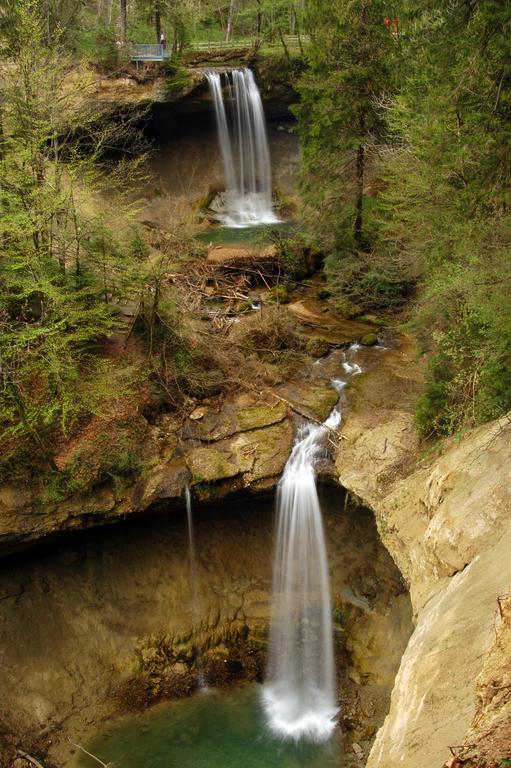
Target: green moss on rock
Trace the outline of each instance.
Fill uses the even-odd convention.
[[[330,349],[330,344],[327,339],[320,337],[313,337],[307,340],[306,347],[306,353],[312,357],[317,358],[322,357],[328,353]]]
[[[361,344],[364,346],[373,346],[377,344],[378,342],[378,338],[376,334],[371,332],[364,335],[361,340]]]
[[[278,401],[274,406],[251,406],[243,408],[237,411],[237,418],[238,426],[240,431],[246,431],[272,425],[281,422],[286,416],[286,409],[283,401]]]
[[[272,300],[273,300],[282,304],[286,304],[289,303],[289,292],[287,286],[280,284],[272,287],[270,293]]]
[[[233,452],[240,460],[243,458],[250,463],[248,478],[253,482],[259,479],[278,476],[282,472],[291,450],[293,439],[293,431],[290,421],[286,418],[279,423],[259,429],[244,432],[237,436],[231,445]]]
[[[231,455],[219,450],[214,447],[199,447],[191,450],[186,457],[188,466],[192,474],[192,484],[211,482],[233,477],[240,473],[240,469],[236,462],[231,460]]]
[[[329,386],[312,386],[309,384],[302,384],[299,390],[289,394],[289,400],[296,405],[297,409],[305,414],[310,414],[310,416],[320,421],[324,421],[328,416],[338,399],[338,393]]]

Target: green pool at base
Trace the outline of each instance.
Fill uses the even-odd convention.
[[[267,225],[253,226],[242,228],[231,228],[219,225],[207,229],[200,232],[195,235],[196,239],[208,244],[217,245],[261,245],[270,241],[270,233],[277,231],[282,238],[293,235],[294,227],[290,222],[282,222],[274,225]]]
[[[260,703],[260,686],[252,685],[226,693],[214,691],[197,695],[187,700],[159,707],[136,717],[125,718],[86,745],[88,749],[106,763],[113,763],[115,768],[340,768],[343,764],[340,738],[333,737],[327,744],[319,744],[283,742],[271,736],[266,729]],[[82,753],[78,752],[72,765],[76,768],[97,768],[98,763]]]

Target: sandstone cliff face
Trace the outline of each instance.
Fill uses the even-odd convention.
[[[0,487],[0,555],[19,550],[31,543],[58,534],[122,521],[129,516],[140,515],[156,505],[164,503],[168,509],[177,509],[181,505],[186,485],[193,487],[196,499],[202,501],[217,500],[241,490],[256,492],[273,488],[278,481],[289,455],[293,441],[292,407],[296,407],[305,415],[324,420],[339,397],[328,381],[319,376],[311,384],[305,381],[296,382],[292,393],[282,386],[286,401],[268,390],[257,396],[242,394],[226,399],[219,397],[197,407],[182,422],[164,414],[156,424],[149,424],[139,413],[134,417],[140,422],[139,429],[143,462],[140,469],[123,483],[102,483],[80,493],[71,493],[64,499],[47,500],[41,487],[7,483]],[[77,457],[85,464],[88,454],[93,458],[98,448],[93,438],[88,444],[82,442],[68,449],[66,461],[73,462]]]
[[[389,715],[378,734],[367,764],[368,768],[394,768],[399,764],[425,768],[441,764],[451,756],[447,746],[461,744],[475,711],[475,680],[482,670],[485,655],[491,643],[498,596],[508,591],[511,580],[511,562],[508,555],[511,542],[511,424],[508,418],[484,426],[445,446],[441,458],[416,460],[417,448],[410,405],[421,374],[411,347],[405,345],[383,358],[381,368],[363,379],[343,431],[344,439],[337,461],[338,481],[374,510],[382,539],[409,585],[416,619],[416,627],[404,654],[394,688]]]

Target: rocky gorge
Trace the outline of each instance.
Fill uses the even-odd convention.
[[[419,768],[493,759],[509,735],[509,569],[507,562],[511,508],[511,425],[507,417],[441,443],[420,442],[414,424],[414,407],[425,369],[410,336],[380,327],[373,317],[342,321],[320,282],[305,279],[281,308],[297,321],[308,363],[298,371],[274,374],[273,385],[254,383],[240,392],[188,398],[183,415],[153,411],[141,402],[97,420],[55,457],[60,471],[78,463],[88,477],[82,489],[59,495],[40,487],[7,482],[0,490],[0,689],[0,721],[9,759],[20,744],[62,766],[70,757],[66,737],[80,738],[113,717],[195,692],[200,670],[214,686],[262,678],[268,635],[274,492],[293,445],[297,425],[303,418],[322,423],[338,401],[343,415],[341,426],[329,437],[320,469],[331,574],[337,662],[347,760],[373,768],[412,764]],[[137,460],[124,477],[95,480],[98,443],[120,430],[127,445],[137,445]],[[200,622],[192,616],[184,493],[190,487],[196,515]],[[207,260],[221,271],[228,261],[253,265],[254,252],[238,245],[230,249],[209,245]],[[339,391],[331,382],[342,373],[350,348],[361,345],[362,373]],[[262,314],[274,298],[264,286],[258,294]],[[159,99],[138,90],[131,103]],[[248,319],[238,306],[235,319],[242,325]],[[126,92],[139,88],[132,77]]]
[[[89,497],[87,512],[81,498],[65,502],[44,512],[25,495],[25,509],[7,505],[19,492],[2,493],[3,552],[44,536],[117,520],[117,525],[103,532],[75,534],[71,540],[50,541],[40,555],[28,551],[17,565],[4,558],[2,581],[3,722],[11,731],[49,739],[59,729],[78,731],[108,714],[193,691],[197,646],[204,648],[204,664],[212,680],[259,679],[267,632],[272,491],[292,444],[292,388],[286,398],[263,403],[242,399],[220,405],[200,404],[190,413],[182,458],[176,459],[167,442],[151,473],[120,499],[105,491]],[[395,336],[390,349],[351,385],[334,466],[326,474],[356,500],[345,505],[339,492],[329,489],[325,506],[335,604],[343,639],[339,668],[348,704],[348,735],[354,727],[353,743],[368,750],[376,728],[352,724],[370,721],[380,726],[391,687],[390,709],[368,756],[367,766],[393,766],[402,759],[425,767],[448,759],[448,747],[462,744],[466,731],[483,720],[486,729],[502,729],[501,694],[508,678],[504,667],[495,672],[492,638],[506,632],[506,594],[508,590],[506,520],[510,511],[509,482],[511,444],[508,419],[485,426],[444,447],[441,456],[419,454],[411,407],[423,372],[410,339]],[[200,629],[191,628],[187,560],[181,498],[184,484],[190,478],[198,499],[206,500],[197,528],[202,605]],[[323,380],[321,386],[302,383],[301,396],[294,390],[294,405],[321,420],[338,397]],[[375,537],[367,507],[374,512],[379,535],[410,590],[414,617],[413,632],[407,616],[407,600],[396,569]],[[126,516],[149,508],[153,513],[127,524]],[[252,501],[235,501],[245,487],[256,493]],[[49,614],[53,628],[41,628]],[[179,437],[171,431],[174,451]],[[227,553],[237,552],[235,564]]]

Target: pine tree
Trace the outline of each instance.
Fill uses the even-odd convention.
[[[71,89],[66,80],[73,66],[58,38],[48,46],[35,0],[23,0],[17,7],[15,31],[19,45],[14,59],[5,58],[0,69],[0,98],[2,105],[2,126],[0,160],[0,242],[0,357],[1,379],[0,424],[4,463],[27,449],[27,439],[50,464],[53,430],[67,431],[80,415],[94,407],[94,375],[104,363],[94,354],[94,346],[111,332],[116,320],[110,299],[115,297],[118,253],[109,243],[100,269],[91,249],[97,227],[91,202],[98,191],[95,163],[103,148],[114,140],[116,133],[98,123],[98,117],[89,113],[80,97],[81,85],[75,80]]]
[[[367,167],[382,132],[382,117],[379,102],[392,85],[392,59],[396,44],[385,23],[385,4],[379,0],[352,0],[337,4],[311,0],[307,7],[307,26],[312,41],[307,50],[308,70],[299,83],[301,103],[297,110],[304,155],[303,170],[304,188],[308,198],[317,211],[324,211],[319,216],[319,227],[327,226],[335,239],[347,249],[363,250],[369,247],[369,236],[364,225],[364,189],[368,175]]]

